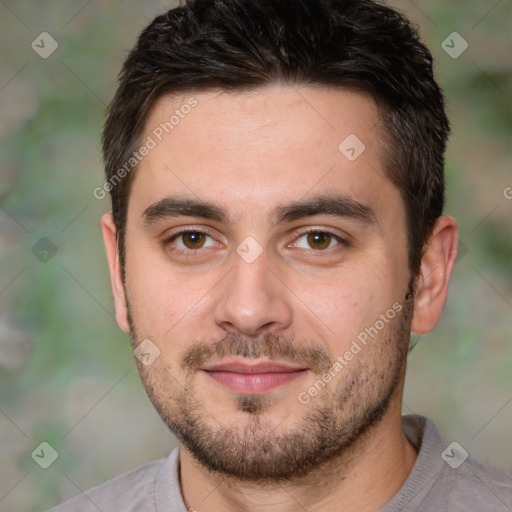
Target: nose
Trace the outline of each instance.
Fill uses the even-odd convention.
[[[289,291],[283,282],[277,277],[276,272],[271,269],[265,252],[249,264],[236,254],[233,255],[234,263],[232,269],[223,281],[223,286],[218,291],[218,300],[214,309],[214,320],[217,325],[226,331],[253,337],[278,332],[289,327],[292,321],[292,309],[289,297]]]

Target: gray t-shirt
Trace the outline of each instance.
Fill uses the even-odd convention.
[[[436,427],[429,419],[416,415],[403,416],[403,429],[408,438],[420,451],[413,469],[403,486],[381,512],[512,512],[512,475],[469,458],[461,446],[453,443],[448,447],[444,444]],[[179,446],[171,452],[168,458],[150,462],[118,476],[85,492],[48,512],[145,512],[188,512],[182,497],[179,480]]]

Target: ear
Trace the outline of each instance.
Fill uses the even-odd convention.
[[[111,287],[112,288],[115,310],[116,321],[119,327],[124,331],[130,333],[130,325],[128,319],[128,312],[126,303],[125,286],[122,278],[117,241],[117,230],[110,210],[101,217],[101,229],[109,267]]]
[[[426,245],[422,258],[415,300],[414,311],[411,328],[412,332],[416,334],[424,334],[432,330],[437,324],[440,318],[446,301],[449,283],[458,248],[458,227],[456,221],[451,216],[441,216],[436,220],[430,237]]]

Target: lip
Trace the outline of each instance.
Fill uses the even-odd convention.
[[[282,363],[271,361],[260,361],[254,362],[235,360],[228,360],[201,369],[206,375],[225,387],[237,393],[252,394],[262,394],[289,383],[305,374],[308,369],[300,367],[295,367]]]
[[[208,366],[200,369],[207,371],[222,371],[249,374],[247,373],[262,373],[277,372],[281,373],[292,372],[300,370],[304,370],[307,368],[301,367],[294,367],[286,364],[273,361],[264,361],[254,360],[251,362],[246,359],[242,360],[238,359],[234,359],[230,360],[226,360],[219,363]]]

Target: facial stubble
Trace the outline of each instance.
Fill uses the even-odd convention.
[[[214,417],[214,404],[206,404],[197,399],[197,372],[200,365],[213,357],[236,356],[256,358],[262,356],[283,361],[308,363],[318,378],[331,369],[334,362],[323,347],[297,342],[285,337],[271,335],[250,339],[231,333],[216,341],[195,343],[187,348],[181,362],[181,374],[160,357],[148,367],[137,361],[140,376],[150,400],[164,422],[201,465],[211,471],[227,475],[244,482],[280,482],[305,477],[314,470],[336,459],[342,460],[349,455],[351,449],[377,426],[385,414],[401,383],[407,356],[414,299],[412,279],[402,309],[375,338],[368,342],[347,366],[338,374],[307,404],[300,404],[294,426],[286,429],[272,419],[272,410],[280,405],[267,395],[235,395],[233,406],[238,418],[243,413],[244,421],[221,423],[223,419]],[[127,300],[133,345],[137,346],[144,339],[138,333],[131,309]]]

